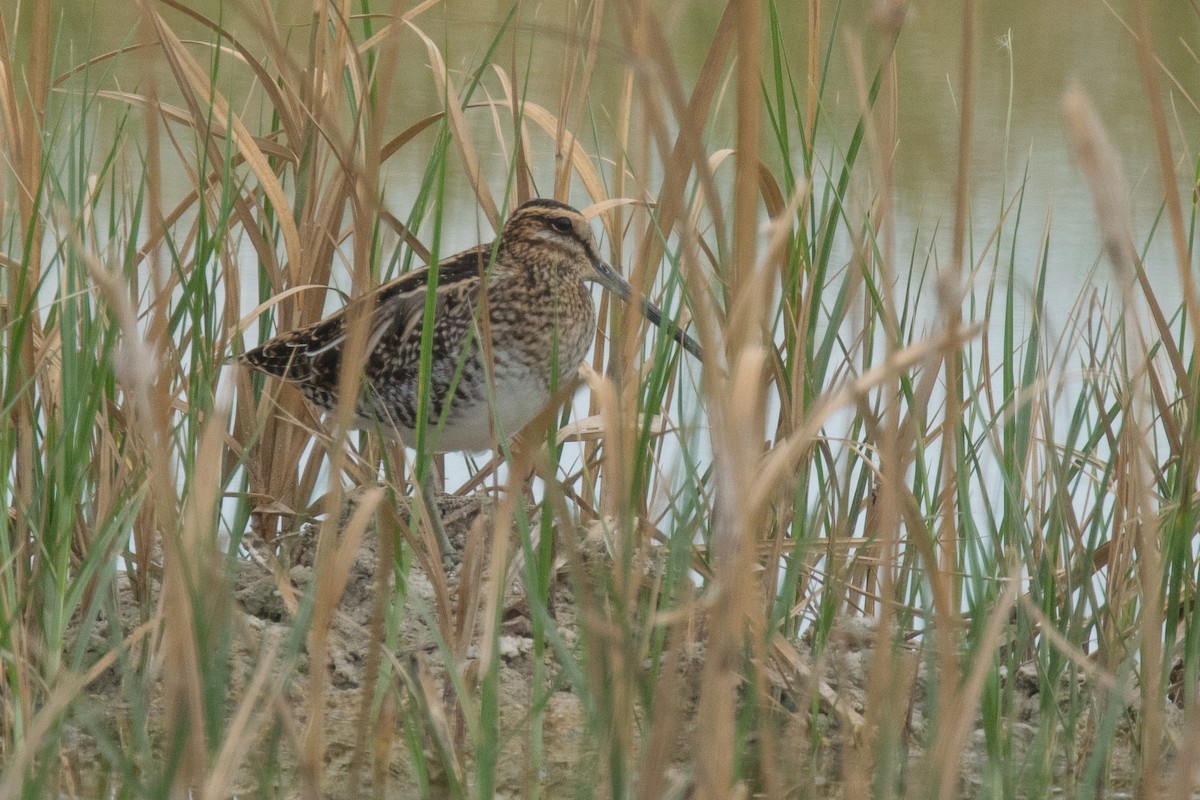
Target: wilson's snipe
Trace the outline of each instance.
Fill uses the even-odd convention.
[[[492,446],[493,434],[513,435],[549,404],[551,388],[575,372],[586,356],[595,333],[595,308],[585,281],[596,281],[628,302],[633,296],[632,288],[597,252],[596,241],[585,218],[570,206],[548,199],[534,199],[512,212],[496,245],[480,245],[441,261],[438,268],[430,379],[429,432],[436,451],[483,450]],[[283,334],[240,356],[240,362],[299,386],[309,401],[325,412],[335,407],[349,312],[371,307],[361,394],[355,408],[357,427],[380,429],[413,446],[418,404],[418,381],[425,306],[430,274],[427,268],[406,273],[318,323]],[[490,376],[482,342],[481,311],[487,309],[494,375]],[[661,311],[647,300],[640,300],[641,310],[652,323],[663,325]],[[672,336],[699,357],[697,342],[675,328]],[[445,419],[439,438],[435,429],[444,414]]]

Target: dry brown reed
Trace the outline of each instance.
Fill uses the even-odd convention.
[[[1063,107],[1072,144],[1089,182],[1106,251],[1122,291],[1124,307],[1123,321],[1128,331],[1128,344],[1123,353],[1122,412],[1128,421],[1119,432],[1116,464],[1121,513],[1114,535],[1115,550],[1132,568],[1137,580],[1120,581],[1110,588],[1116,607],[1135,601],[1139,607],[1140,687],[1144,717],[1138,796],[1145,799],[1162,795],[1164,718],[1161,702],[1164,653],[1161,633],[1165,614],[1160,599],[1163,580],[1160,519],[1154,494],[1154,455],[1146,447],[1146,432],[1152,428],[1153,401],[1146,389],[1151,368],[1151,354],[1142,323],[1143,311],[1136,295],[1137,272],[1142,270],[1133,244],[1128,199],[1129,190],[1115,152],[1086,94],[1075,86],[1064,95]],[[1123,643],[1108,650],[1109,668],[1115,668],[1116,660],[1125,656]]]
[[[36,305],[35,298],[41,270],[44,227],[39,210],[40,171],[43,158],[41,128],[49,92],[50,69],[51,13],[50,2],[38,2],[24,8],[15,21],[15,29],[26,44],[23,52],[14,50],[4,22],[0,20],[0,63],[5,66],[0,78],[1,149],[10,167],[0,171],[4,198],[9,198],[7,180],[14,180],[20,230],[27,232],[28,249],[20,260],[21,269],[7,268],[6,302],[0,310],[0,325],[7,329]],[[12,551],[16,575],[14,587],[18,593],[26,591],[31,573],[18,564],[37,557],[36,533],[26,516],[37,490],[34,479],[35,443],[33,434],[35,414],[32,392],[20,394],[10,415],[16,436],[15,471],[13,478]],[[32,719],[38,704],[39,682],[33,669],[39,644],[31,608],[14,608],[8,595],[0,607],[0,616],[9,621],[22,616],[21,624],[13,626],[12,649],[17,697],[11,697],[9,684],[0,696],[5,705],[19,704],[19,708],[0,717],[0,732],[6,742],[13,733],[14,718]],[[35,318],[11,355],[17,362],[16,376],[31,381],[36,374],[38,340],[43,335]]]
[[[330,638],[359,544],[373,534],[381,540],[348,794],[383,793],[395,760],[426,757],[450,796],[494,795],[500,636],[511,593],[519,582],[540,626],[562,563],[579,609],[579,648],[560,647],[542,632],[533,683],[555,658],[582,701],[591,791],[608,796],[789,797],[824,764],[817,746],[800,752],[784,733],[834,719],[844,797],[956,796],[967,743],[1017,616],[1030,620],[1041,648],[1061,656],[1102,691],[1088,731],[1102,730],[1136,646],[1142,708],[1139,794],[1156,797],[1163,764],[1164,556],[1157,547],[1168,522],[1155,488],[1169,481],[1148,442],[1159,425],[1189,486],[1200,468],[1192,413],[1194,372],[1137,259],[1123,179],[1095,112],[1077,89],[1063,98],[1068,130],[1095,199],[1105,249],[1123,282],[1125,316],[1080,302],[1097,408],[1095,439],[1111,449],[1112,463],[1076,451],[1062,459],[1103,486],[1046,582],[1062,596],[1103,573],[1107,614],[1088,620],[1101,649],[1095,659],[1023,582],[1035,567],[997,546],[992,602],[972,619],[964,615],[964,485],[979,479],[968,418],[982,404],[996,429],[1027,412],[1042,443],[1008,477],[1019,524],[1036,529],[1029,551],[1050,552],[1041,524],[1062,502],[1051,410],[1057,383],[1044,372],[1001,399],[983,385],[999,370],[962,307],[979,267],[969,251],[977,3],[962,6],[955,202],[949,267],[939,279],[939,325],[924,337],[904,328],[892,193],[899,91],[894,56],[908,4],[878,3],[869,38],[843,37],[857,89],[866,189],[853,188],[847,162],[834,211],[822,204],[811,163],[785,181],[769,168],[764,35],[770,7],[754,0],[725,3],[694,80],[685,80],[659,7],[643,0],[569,5],[550,21],[518,2],[483,69],[461,73],[435,33],[438,0],[363,17],[350,0],[313,3],[299,39],[267,2],[241,4],[236,23],[217,23],[177,0],[140,0],[137,43],[50,76],[51,2],[38,0],[16,19],[24,51],[15,51],[0,17],[0,198],[12,197],[29,253],[2,256],[7,282],[0,323],[7,330],[27,317],[11,371],[31,383],[5,414],[16,432],[9,553],[13,592],[0,591],[0,617],[10,624],[0,694],[0,740],[7,763],[0,800],[16,796],[60,718],[99,673],[137,652],[123,676],[163,705],[162,735],[180,758],[166,782],[172,796],[228,797],[268,730],[295,756],[284,781],[304,798],[327,794]],[[551,436],[578,384],[563,387],[553,406],[452,491],[490,490],[495,510],[470,531],[456,584],[447,572],[429,461],[352,434],[348,402],[322,423],[293,390],[236,376],[236,399],[222,404],[186,364],[220,364],[251,328],[293,328],[321,317],[332,277],[348,274],[353,298],[383,279],[388,245],[426,260],[441,248],[418,237],[423,223],[442,225],[444,172],[452,168],[474,201],[480,228],[497,230],[507,208],[539,191],[585,200],[638,290],[677,285],[707,358],[696,382],[707,428],[698,433],[674,415],[691,388],[670,355],[647,359],[641,318],[605,302],[593,362],[581,371],[590,395],[589,418]],[[74,333],[35,310],[48,213],[41,207],[43,122],[50,89],[111,60],[130,57],[153,79],[97,95],[144,118],[146,222],[124,271],[99,256],[93,221],[70,239],[121,345],[113,357],[116,389],[96,415],[94,519],[107,519],[126,495],[146,499],[131,518],[131,575],[145,620],[81,673],[51,669],[35,608],[13,603],[47,573],[29,511],[37,494],[37,416],[63,404],[61,350]],[[249,490],[234,493],[269,552],[283,531],[319,518],[311,587],[271,564],[297,642],[264,645],[244,686],[235,690],[223,676],[230,642],[243,633],[219,539],[228,483],[244,469]],[[874,620],[864,709],[852,708],[796,639],[803,626],[819,641],[838,617],[861,612]],[[829,5],[812,0],[792,122],[809,146],[818,136]],[[432,651],[394,654],[389,608],[411,563],[430,579]],[[385,207],[380,176],[394,157],[433,163],[407,221]],[[614,153],[587,151],[591,88],[606,68],[620,71],[619,105],[611,114]],[[212,273],[225,292],[212,332],[178,323],[173,299]],[[1164,176],[1173,164],[1142,2],[1133,19]],[[919,661],[938,673],[925,754],[904,753]],[[549,41],[562,77],[553,102],[537,103],[526,88],[532,37]],[[1190,320],[1200,316],[1177,190],[1167,177],[1167,207]],[[266,110],[260,131],[214,78],[216,63],[245,73]],[[833,304],[821,251],[843,225],[854,239],[842,299]],[[667,441],[693,436],[709,447],[711,472],[673,480]],[[424,81],[441,108],[417,120],[395,119],[401,84]],[[589,529],[611,539],[611,564],[585,559],[579,545]],[[831,365],[815,366],[824,324],[847,332]],[[733,149],[711,150],[704,134],[723,115],[732,115]],[[661,551],[677,557],[673,585],[640,571]],[[1113,532],[1099,548],[1085,548],[1083,533],[1110,508]],[[831,440],[830,421],[852,410],[862,439]],[[558,462],[543,444],[582,441],[576,466]],[[367,318],[349,328],[347,359],[364,358]],[[211,218],[227,223],[230,238],[198,256]],[[360,372],[343,370],[340,397],[356,397]],[[429,72],[404,74],[406,49],[419,52]],[[900,768],[886,758],[912,758],[908,784],[888,781]],[[73,565],[83,564],[94,532],[79,531]],[[985,366],[973,373],[962,353],[980,344]],[[166,200],[173,172],[188,181],[174,205]],[[179,31],[196,24],[215,38],[198,45]],[[539,706],[520,722],[530,741],[541,722]],[[918,491],[912,476],[933,466],[936,477]],[[819,475],[825,482],[818,511],[808,496]],[[1178,772],[1171,795],[1182,799],[1190,786]],[[978,436],[1001,451],[1005,433]],[[542,790],[531,765],[525,792]],[[694,505],[695,521],[670,516]],[[1193,699],[1188,731],[1200,730]]]

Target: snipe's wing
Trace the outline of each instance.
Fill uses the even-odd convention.
[[[299,384],[322,383],[336,387],[350,317],[370,308],[371,320],[365,352],[370,362],[385,339],[390,352],[379,355],[389,362],[387,371],[394,374],[407,372],[406,365],[398,362],[419,358],[419,342],[422,332],[427,290],[430,282],[430,269],[426,267],[399,276],[319,322],[281,334],[240,356],[239,362],[286,381]],[[437,280],[438,310],[444,309],[448,297],[477,299],[483,273],[491,254],[492,244],[479,246],[450,257],[439,263]]]

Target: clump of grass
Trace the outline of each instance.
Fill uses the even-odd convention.
[[[67,793],[126,796],[361,795],[545,795],[552,695],[567,689],[580,705],[577,795],[794,797],[832,775],[846,796],[952,796],[963,793],[964,753],[976,729],[983,737],[982,792],[994,796],[1097,795],[1113,779],[1110,761],[1130,723],[1141,748],[1132,776],[1142,796],[1185,797],[1200,735],[1196,701],[1194,346],[1189,222],[1169,182],[1166,205],[1185,290],[1174,308],[1145,279],[1101,130],[1080,94],[1067,95],[1067,124],[1096,197],[1104,246],[1118,268],[1119,297],[1080,297],[1070,327],[1055,339],[1045,326],[1047,260],[1036,265],[1028,322],[1017,314],[1019,262],[1001,244],[1028,234],[1022,187],[1011,192],[988,240],[974,242],[969,204],[970,149],[998,146],[972,127],[973,3],[962,23],[958,176],[947,268],[931,271],[937,252],[902,254],[891,196],[903,3],[849,26],[842,6],[808,3],[799,51],[783,3],[726,7],[691,82],[661,15],[647,3],[571,6],[560,16],[519,2],[487,28],[463,67],[452,9],[317,3],[300,29],[249,3],[213,19],[172,0],[139,5],[134,37],[118,51],[81,58],[58,39],[46,0],[0,18],[2,360],[0,398],[0,751],[6,756],[0,798]],[[615,264],[691,326],[706,352],[702,366],[606,299],[587,383],[587,426],[555,406],[488,463],[447,464],[349,431],[349,409],[317,421],[295,391],[220,367],[250,340],[321,318],[331,282],[356,295],[417,262],[437,258],[454,228],[499,229],[506,209],[536,194],[553,194],[594,210]],[[372,536],[380,555],[353,743],[331,741],[329,653],[357,551]],[[255,638],[232,597],[249,546],[271,558],[288,531],[316,520],[312,581],[277,575],[284,619],[278,640]],[[467,542],[457,578],[442,563],[434,473],[460,495],[484,487],[495,505]],[[532,642],[528,707],[513,728],[504,696],[503,625],[517,583]],[[828,677],[850,619],[868,618],[862,708],[853,708]],[[825,117],[833,53],[852,65],[859,110],[848,131]],[[396,652],[401,608],[421,614],[433,644],[423,653]],[[381,179],[398,160],[425,165],[399,206]],[[1017,719],[1019,676],[1034,674],[1041,704],[1036,721]],[[334,744],[354,750],[344,786],[325,773]],[[1164,747],[1170,702],[1183,707],[1190,736]],[[621,85],[617,108],[598,108],[590,93],[602,76]],[[521,782],[505,777],[504,748],[516,739],[526,759]],[[1146,92],[1157,98],[1150,36],[1138,35]],[[530,77],[548,63],[563,77],[547,97]],[[107,677],[117,683],[115,712],[88,692]],[[436,104],[420,117],[405,108],[414,83]],[[578,620],[568,631],[557,613],[565,580]],[[99,763],[77,764],[71,742],[86,734]],[[111,64],[139,69],[136,88],[111,79]],[[403,760],[413,785],[397,785],[388,769]],[[1136,685],[1141,709],[1129,723],[1125,695]],[[409,596],[420,578],[432,585],[426,605]],[[354,396],[357,371],[347,369],[342,396]],[[361,357],[366,329],[349,336]]]

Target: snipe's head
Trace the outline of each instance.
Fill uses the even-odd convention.
[[[595,238],[587,219],[573,207],[555,200],[540,198],[528,201],[512,212],[501,235],[501,248],[514,262],[532,270],[552,270],[558,279],[597,282],[628,302],[633,294],[632,288],[619,273],[599,255]]]
[[[603,276],[614,271],[599,257],[596,241],[589,224],[580,212],[568,205],[554,200],[538,198],[527,202],[512,212],[502,232],[500,248],[509,262],[531,272],[550,273],[545,276],[567,281],[595,280],[607,284]]]
[[[551,199],[539,198],[526,202],[512,212],[501,234],[500,248],[509,262],[531,271],[546,270],[557,279],[567,281],[592,281],[600,284],[628,303],[635,294],[630,284],[610,264],[600,257],[594,235],[586,218],[571,206]],[[644,316],[656,325],[663,326],[662,311],[641,296],[636,302]],[[667,326],[676,340],[699,358],[700,349],[697,343],[677,328]]]

